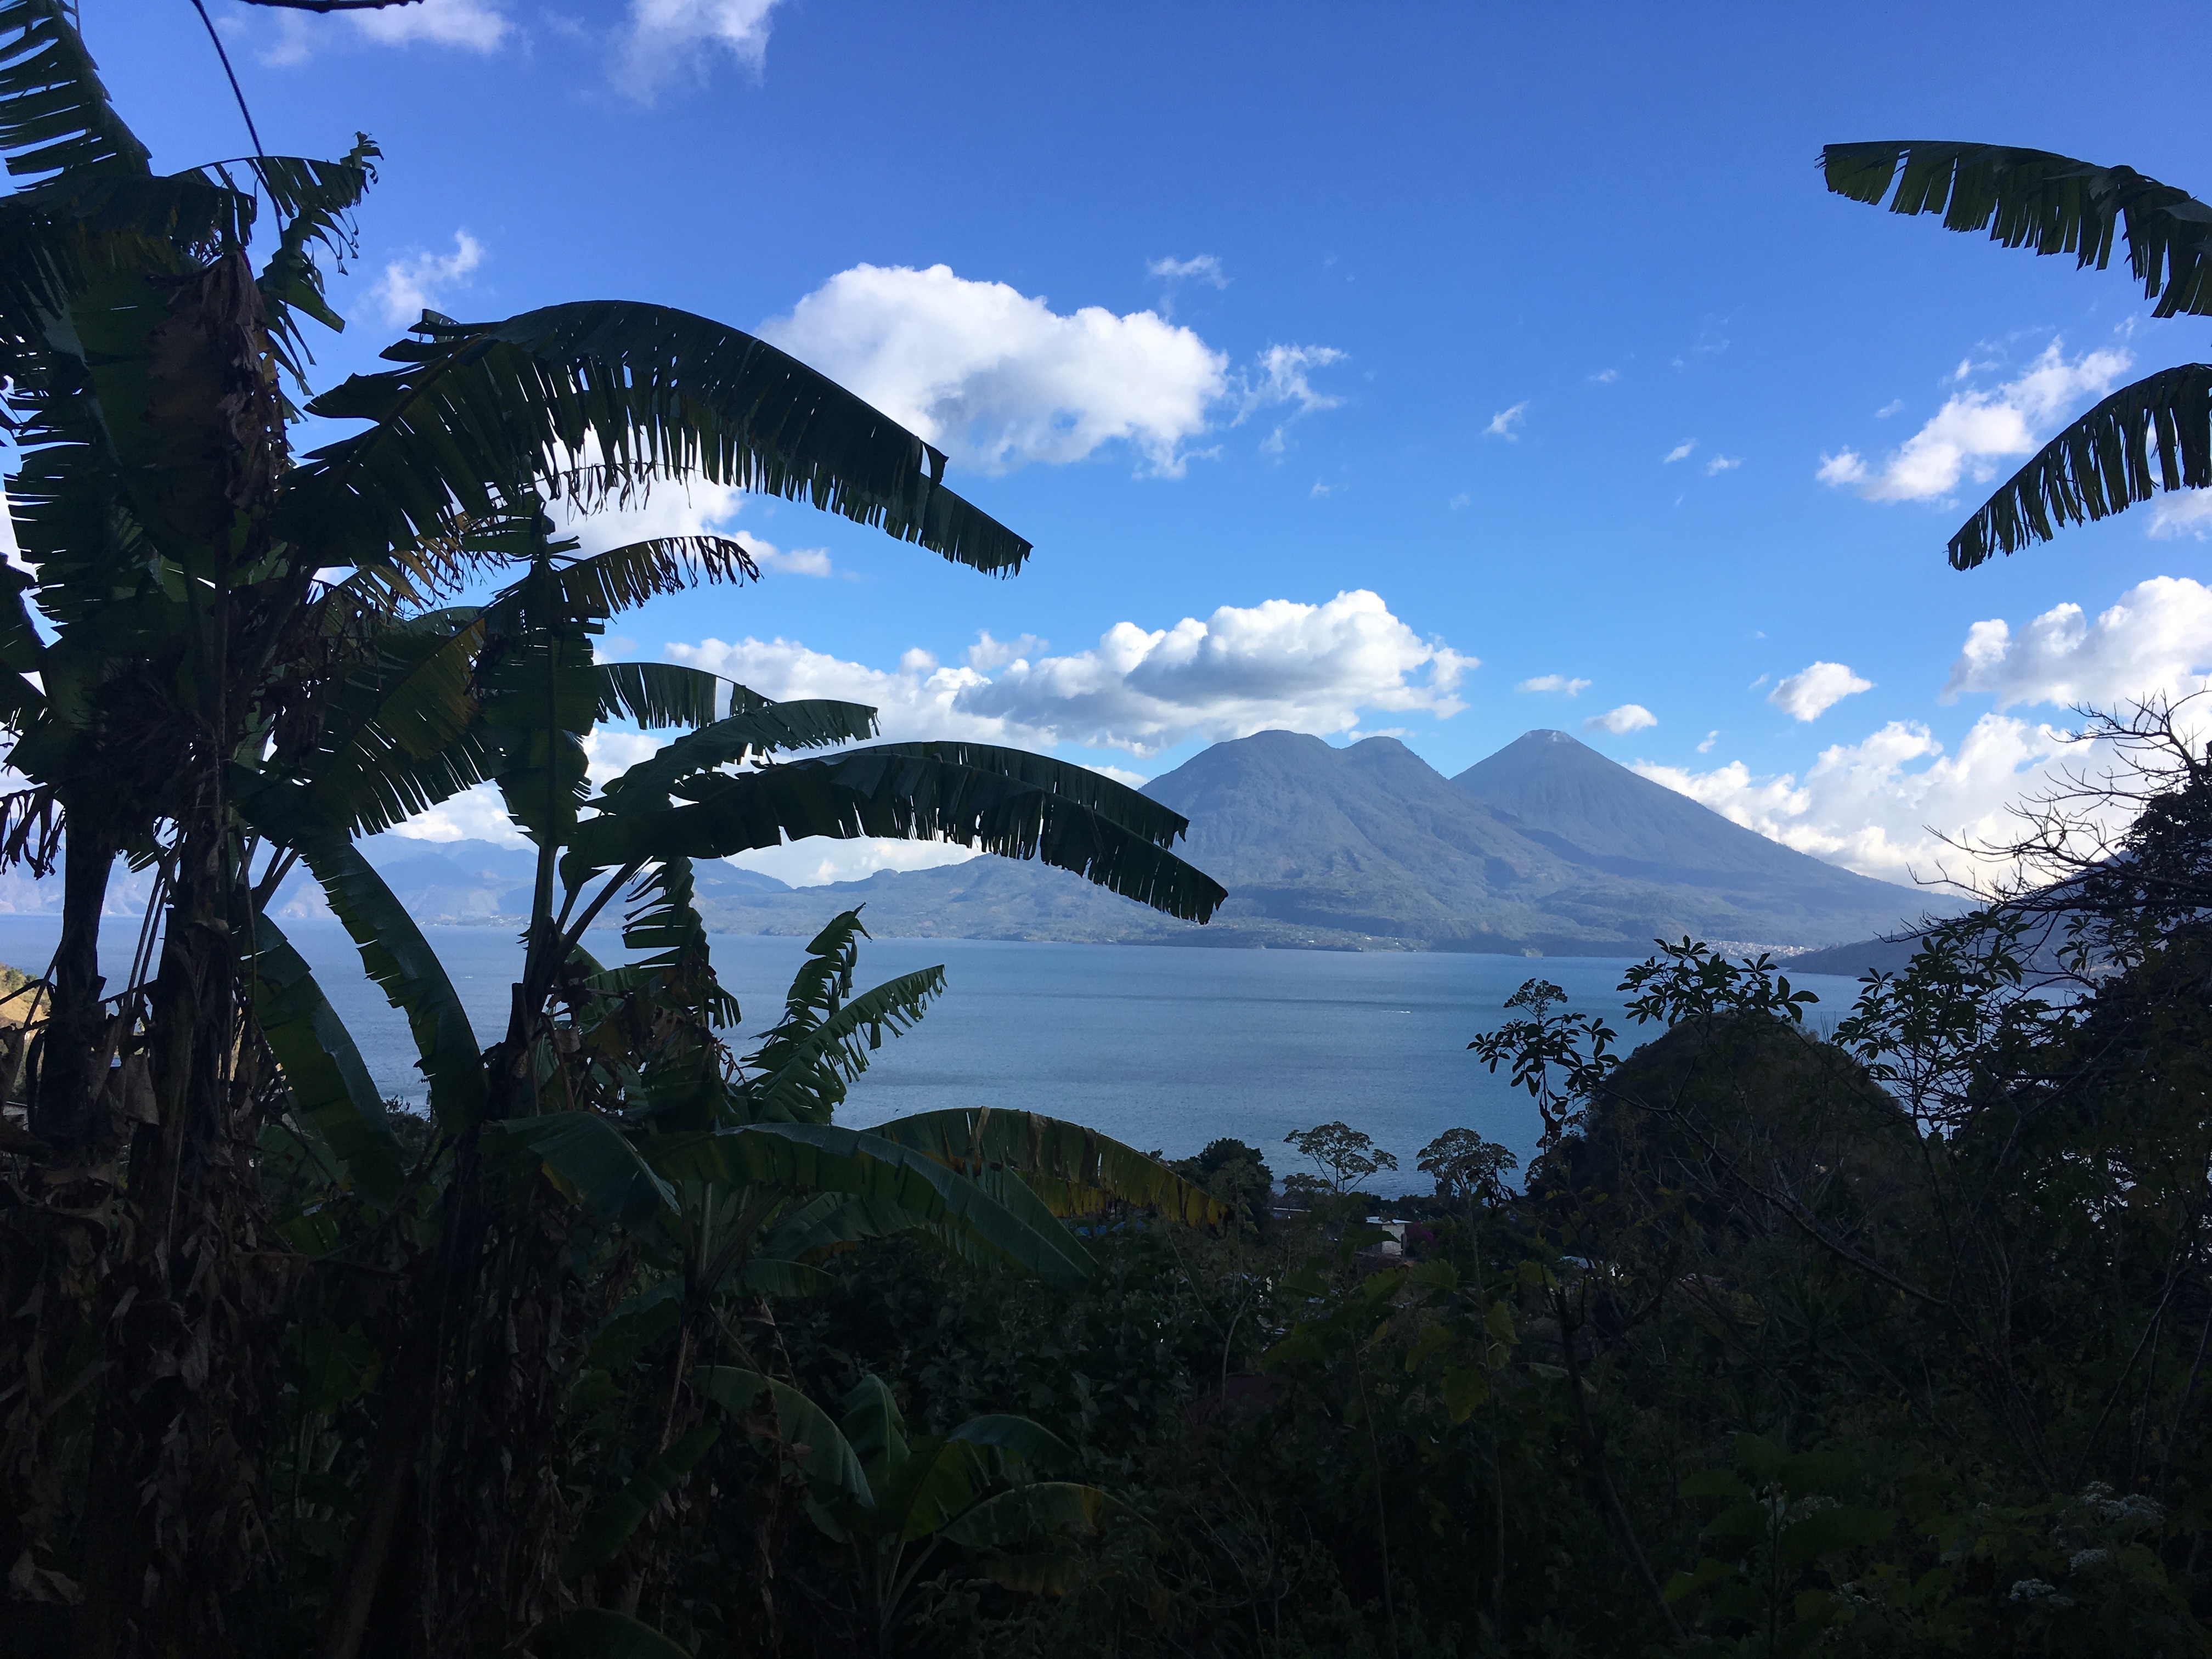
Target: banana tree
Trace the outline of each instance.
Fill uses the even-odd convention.
[[[551,536],[548,497],[587,511],[674,476],[804,499],[984,572],[1018,568],[1029,545],[943,486],[944,456],[802,364],[735,330],[660,307],[597,302],[470,325],[427,315],[384,373],[355,377],[304,410],[360,428],[302,458],[289,444],[307,356],[302,319],[333,326],[316,254],[343,250],[378,154],[366,138],[337,163],[266,156],[163,175],[111,106],[62,0],[0,0],[0,155],[19,188],[0,203],[0,384],[20,464],[9,495],[27,570],[0,579],[0,709],[25,786],[5,801],[0,856],[63,872],[65,910],[49,1020],[33,1057],[0,1259],[6,1307],[0,1374],[27,1380],[0,1432],[0,1515],[30,1584],[76,1602],[75,1646],[84,1654],[192,1650],[226,1641],[225,1600],[265,1571],[270,1501],[264,1474],[289,1308],[318,1266],[273,1249],[258,1139],[274,1119],[307,1124],[422,1261],[374,1431],[384,1484],[360,1515],[331,1608],[331,1648],[349,1650],[412,1490],[430,1508],[408,1561],[416,1646],[468,1628],[507,1639],[537,1620],[543,1495],[498,1474],[489,1399],[459,1401],[455,1388],[509,1388],[520,1437],[550,1435],[561,1356],[521,1376],[471,1372],[462,1361],[489,1328],[474,1291],[506,1286],[506,1328],[573,1312],[546,1243],[574,1206],[556,1185],[495,1158],[500,1124],[541,1109],[576,1068],[555,1010],[585,978],[583,927],[641,875],[792,834],[933,834],[1048,860],[1198,919],[1219,893],[1163,850],[1180,822],[1084,773],[1005,750],[906,744],[762,766],[782,750],[860,735],[855,714],[743,734],[725,722],[774,717],[733,690],[703,719],[706,682],[662,665],[608,671],[591,660],[591,635],[611,611],[690,582],[751,575],[743,549],[711,537],[654,542],[580,561]],[[483,1054],[434,955],[349,841],[489,778],[541,848],[536,903],[507,1039]],[[261,911],[295,860],[312,869],[422,1045],[443,1175],[426,1200],[312,977]],[[666,792],[582,807],[581,734],[603,711],[692,728]],[[118,852],[154,871],[155,897],[127,984],[107,996],[96,965],[107,875]],[[471,576],[520,571],[491,605],[441,608]],[[778,1168],[801,1181],[829,1155],[787,1134]]]
[[[1085,1267],[1055,1213],[1114,1195],[1209,1219],[1212,1203],[1130,1150],[1045,1120],[1018,1138],[979,1133],[949,1148],[943,1122],[860,1134],[829,1121],[869,1037],[917,1014],[937,981],[915,976],[847,1002],[856,919],[836,922],[812,946],[817,959],[750,1067],[731,1066],[721,1039],[737,1012],[714,980],[691,894],[690,862],[813,834],[929,835],[1048,860],[1172,911],[1202,919],[1221,890],[1166,850],[1183,821],[1118,784],[1039,757],[969,744],[888,744],[799,760],[779,757],[870,732],[872,710],[836,703],[778,704],[692,670],[594,662],[592,641],[626,599],[652,591],[650,547],[575,558],[538,513],[471,526],[467,546],[526,545],[526,574],[479,609],[439,611],[434,623],[474,665],[407,777],[406,800],[426,804],[483,775],[538,849],[538,874],[505,1039],[480,1055],[428,945],[351,842],[398,798],[358,788],[347,742],[234,769],[237,808],[270,844],[305,862],[418,1041],[437,1144],[439,1237],[422,1263],[426,1288],[393,1343],[382,1444],[327,1621],[326,1653],[357,1652],[392,1572],[409,1573],[420,1627],[506,1640],[556,1609],[562,1593],[549,1571],[570,1516],[544,1497],[560,1480],[559,1400],[585,1353],[545,1350],[530,1364],[488,1362],[518,1307],[544,1329],[580,1328],[586,1308],[620,1289],[669,1301],[676,1328],[656,1440],[678,1435],[698,1409],[688,1378],[699,1357],[731,1340],[725,1294],[804,1287],[813,1255],[873,1233],[917,1227],[968,1255],[1079,1283]],[[605,712],[684,732],[593,794],[587,786],[584,740]],[[374,1103],[349,1097],[343,1066],[311,1098],[295,1082],[293,1119],[316,1126],[334,1163],[378,1135]],[[576,1251],[548,1248],[578,1230],[649,1239],[668,1271],[650,1285],[575,1270]],[[590,926],[626,893],[630,965],[602,969],[585,950]],[[270,1034],[279,1054],[331,1022],[296,1018]],[[414,1551],[398,1566],[392,1550],[410,1484]],[[371,1180],[396,1160],[372,1155]]]
[[[1948,230],[1988,233],[2003,246],[2075,256],[2078,268],[2108,266],[2118,233],[2125,241],[2130,266],[2158,318],[2212,314],[2212,206],[2125,167],[2106,167],[2039,150],[1948,142],[1887,141],[1828,145],[1820,158],[1828,189],[1836,194],[1906,215],[1940,214]],[[1949,562],[1961,571],[2052,537],[2059,526],[2104,519],[2166,490],[2212,487],[2212,364],[2185,364],[2162,369],[2108,396],[2051,440],[1964,524],[1948,544]]]
[[[986,1572],[1012,1588],[1035,1591],[1063,1589],[1070,1558],[1054,1544],[1072,1533],[1095,1534],[1115,1503],[1106,1493],[1085,1483],[1039,1478],[1065,1469],[1076,1462],[1072,1449],[1029,1419],[1005,1414],[978,1415],[940,1436],[912,1434],[889,1386],[867,1374],[842,1401],[838,1429],[851,1457],[809,1458],[810,1516],[823,1533],[853,1553],[861,1624],[880,1655],[893,1652],[901,1617],[923,1571],[947,1542],[984,1552]],[[739,1398],[759,1389],[762,1379],[740,1373],[712,1380],[722,1398]]]

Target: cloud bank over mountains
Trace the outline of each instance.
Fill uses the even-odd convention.
[[[1127,621],[1114,625],[1092,648],[1060,656],[1004,656],[1006,644],[984,637],[963,665],[945,665],[922,650],[908,651],[894,671],[850,662],[786,640],[708,641],[668,647],[671,659],[736,679],[771,697],[838,697],[878,706],[888,738],[957,738],[1047,749],[1064,744],[1116,749],[1142,758],[1191,738],[1212,741],[1277,727],[1333,735],[1355,728],[1364,710],[1419,711],[1445,719],[1464,708],[1457,687],[1477,661],[1416,634],[1372,592],[1358,589],[1317,605],[1275,599],[1251,607],[1222,606],[1204,620],[1187,617],[1170,628],[1148,630]]]
[[[2078,604],[2062,604],[2030,620],[2016,635],[2002,618],[1974,623],[1939,698],[1948,705],[1967,692],[1990,695],[2000,711],[2021,705],[2094,706],[2108,708],[2154,690],[2176,698],[2205,689],[2212,665],[2212,590],[2189,578],[2158,577],[2139,583],[2092,621]]]
[[[1791,847],[1893,881],[1977,872],[1973,861],[1945,842],[2001,842],[2014,838],[2017,823],[2007,809],[2075,770],[2094,775],[2119,757],[2068,739],[2066,720],[2033,720],[2004,712],[2021,707],[2118,708],[2152,696],[2178,700],[2212,687],[2212,589],[2188,578],[2157,577],[2136,585],[2092,620],[2080,605],[2057,605],[2016,629],[2001,617],[1972,624],[1938,699],[1947,704],[1972,693],[1995,700],[1952,750],[1922,720],[1893,720],[1858,742],[1831,744],[1804,769],[1759,777],[1738,761],[1705,772],[1638,762],[1635,769]],[[1786,693],[1807,708],[1850,673],[1839,664],[1817,664],[1778,686],[1769,700],[1795,714]],[[2184,714],[2192,728],[2212,727],[2212,711]]]

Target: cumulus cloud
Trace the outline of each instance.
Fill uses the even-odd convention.
[[[1935,501],[1948,495],[1964,479],[1979,484],[1995,480],[2002,460],[2025,456],[2037,449],[2057,418],[2086,398],[2102,395],[2131,366],[2131,355],[2120,348],[2098,349],[2069,362],[2056,338],[2019,378],[1993,388],[1954,393],[1927,423],[1876,466],[1850,447],[1823,458],[1815,477],[1832,487],[1856,487],[1867,499],[1879,501]],[[1967,362],[1956,380],[1981,368]]]
[[[1292,417],[1334,403],[1311,385],[1310,370],[1340,361],[1343,354],[1319,346],[1272,346],[1249,371],[1232,378],[1228,355],[1212,349],[1194,331],[1148,310],[1121,315],[1092,306],[1066,315],[1002,283],[963,280],[943,264],[924,270],[861,264],[838,274],[758,331],[969,465],[1000,472],[1032,462],[1076,462],[1116,441],[1132,446],[1157,474],[1180,475],[1192,443],[1223,413],[1232,425],[1271,405],[1290,404]]]
[[[1698,441],[1693,438],[1682,441],[1671,449],[1662,459],[1662,465],[1670,465],[1687,459],[1696,448]]]
[[[1960,872],[1972,862],[1943,843],[1942,836],[1981,842],[2008,838],[2014,827],[2005,809],[2051,778],[2063,746],[2062,735],[2053,728],[1991,713],[1982,715],[1952,755],[1920,721],[1893,721],[1859,743],[1830,746],[1803,772],[1757,776],[1739,760],[1705,773],[1638,762],[1632,769],[1692,798],[1735,821],[1792,848],[1872,876],[1904,883],[1935,877],[1944,867]],[[2069,750],[2064,759],[2079,763],[2080,752]]]
[[[1871,875],[1901,881],[1948,872],[1986,882],[2011,872],[1974,863],[1944,841],[2002,843],[2018,830],[2007,809],[2023,798],[2060,785],[2068,771],[2094,775],[2123,762],[2104,746],[2069,741],[2063,727],[2003,713],[2023,705],[2119,707],[2156,696],[2175,702],[2212,685],[2212,587],[2185,578],[2158,577],[2136,585],[2093,619],[2077,605],[2056,605],[2015,630],[2001,618],[1972,625],[1941,696],[1947,703],[1970,693],[1996,700],[1951,750],[1922,721],[1891,721],[1859,742],[1831,745],[1804,771],[1756,775],[1741,761],[1702,772],[1638,763],[1635,769],[1790,846]]]
[[[1518,428],[1524,422],[1528,401],[1524,400],[1494,414],[1484,429],[1484,435],[1503,438],[1508,441],[1517,441]]]
[[[1591,382],[1600,384],[1611,384],[1618,380],[1620,374],[1617,368],[1610,368],[1594,373],[1587,377]]]
[[[1547,674],[1525,679],[1516,684],[1515,690],[1518,692],[1547,693],[1558,692],[1574,698],[1593,683],[1586,678],[1571,678],[1557,674]]]
[[[1741,458],[1735,458],[1717,454],[1709,459],[1703,469],[1706,476],[1715,476],[1726,471],[1739,468],[1743,464]]]
[[[1170,281],[1188,280],[1200,282],[1220,290],[1230,285],[1220,259],[1216,255],[1202,253],[1181,261],[1170,256],[1149,262],[1146,268],[1151,276]]]
[[[1855,674],[1846,665],[1820,660],[1778,682],[1765,700],[1802,722],[1809,722],[1846,697],[1869,690],[1874,684]]]
[[[331,41],[333,30],[345,28],[339,40],[399,46],[419,44],[457,48],[487,55],[499,49],[514,28],[511,18],[485,0],[416,0],[415,3],[375,9],[346,11],[339,18],[312,19],[290,11],[269,21],[271,33],[259,34],[260,19],[226,18],[224,30],[260,40],[255,55],[264,66],[283,67],[303,63]]]
[[[699,84],[717,60],[726,59],[757,74],[763,64],[775,0],[630,0],[628,14],[619,34],[610,73],[617,89],[640,102],[649,104],[672,84]]]
[[[2001,710],[2024,704],[2088,705],[2109,708],[2156,693],[2175,700],[2212,684],[2212,590],[2190,578],[2157,577],[2139,583],[2092,621],[2079,605],[2063,603],[2034,617],[2016,634],[2002,618],[1973,623],[1940,697],[1948,704],[1966,693],[1987,694]]]
[[[485,247],[465,229],[455,231],[453,252],[443,254],[425,251],[388,263],[368,292],[371,301],[379,307],[386,321],[397,325],[412,325],[425,309],[441,309],[451,289],[468,287],[468,278],[483,262]]]
[[[1066,655],[1014,658],[991,674],[975,665],[949,665],[917,649],[890,672],[838,659],[784,639],[670,646],[672,659],[727,676],[774,697],[834,696],[877,706],[887,736],[963,738],[1048,749],[1066,743],[1146,756],[1191,738],[1218,741],[1278,726],[1327,734],[1352,730],[1364,709],[1425,712],[1443,719],[1462,710],[1456,685],[1477,661],[1414,634],[1376,594],[1362,589],[1316,605],[1279,599],[1249,607],[1222,606],[1205,620],[1186,617],[1170,629],[1148,630],[1127,622],[1109,629],[1094,648]]]
[[[2160,495],[2154,501],[2146,533],[2154,539],[2170,539],[2186,535],[2202,542],[2212,535],[2212,489],[2175,492]]]
[[[1041,654],[1048,647],[1048,641],[1031,634],[1024,633],[1012,640],[1000,641],[986,630],[980,633],[977,642],[968,648],[966,655],[969,668],[986,672]]]
[[[1602,730],[1614,735],[1621,735],[1656,726],[1659,722],[1656,715],[1642,705],[1628,703],[1583,720],[1585,730]]]
[[[1710,752],[1715,745],[1720,734],[1718,729],[1710,730],[1705,738],[1695,745],[1696,752],[1702,754]]]

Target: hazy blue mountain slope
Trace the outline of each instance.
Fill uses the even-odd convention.
[[[1374,738],[1340,749],[1312,736],[1274,731],[1214,745],[1145,788],[1192,821],[1181,852],[1231,890],[1220,915],[1206,928],[1168,920],[1058,870],[994,858],[802,890],[715,860],[695,866],[698,905],[712,929],[809,935],[840,910],[858,904],[878,936],[960,937],[1237,946],[1644,955],[1655,938],[1692,935],[1731,947],[1819,948],[1900,932],[1942,901],[1848,872],[1771,842],[1553,732],[1532,732],[1451,781],[1392,738]],[[516,926],[527,908],[535,860],[531,850],[480,841],[432,842],[386,835],[362,844],[410,913],[424,922]],[[0,884],[0,910],[58,908],[59,883],[20,876]],[[327,914],[313,883],[295,876],[273,908],[279,918]]]
[[[1930,902],[1933,896],[1856,874],[1779,844],[1611,761],[1562,732],[1531,731],[1450,781],[1528,836],[1573,863],[1638,879],[1694,886],[1786,906],[1881,909],[1901,902]]]
[[[1654,937],[1688,934],[1741,945],[1820,946],[1895,927],[1923,907],[1923,895],[1844,872],[1768,841],[1557,734],[1530,734],[1458,781],[1448,781],[1394,739],[1375,738],[1339,750],[1312,737],[1274,732],[1213,746],[1146,790],[1193,819],[1189,854],[1231,890],[1224,921],[1270,920],[1446,949],[1642,951]]]

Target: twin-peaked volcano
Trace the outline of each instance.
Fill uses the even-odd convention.
[[[1207,927],[1172,921],[1058,870],[996,858],[800,890],[716,860],[697,866],[698,903],[711,928],[727,932],[811,934],[835,912],[860,902],[877,936],[966,937],[1258,946],[1643,956],[1655,938],[1694,937],[1734,947],[1818,948],[1901,931],[1928,912],[1956,908],[1916,890],[1858,876],[1771,842],[1552,731],[1532,732],[1449,781],[1394,738],[1374,738],[1340,749],[1315,737],[1274,731],[1213,745],[1144,790],[1192,821],[1182,854],[1229,888],[1230,899]],[[426,921],[514,924],[526,906],[535,864],[530,854],[480,842],[434,844],[385,836],[363,847],[411,912]],[[0,880],[0,911],[58,908],[59,881]],[[280,896],[278,915],[313,915],[323,907],[309,883],[299,882]]]
[[[1228,903],[1206,928],[1170,921],[1057,871],[995,859],[790,892],[701,891],[709,926],[738,932],[808,933],[838,908],[861,902],[878,936],[981,937],[1256,946],[1643,955],[1656,938],[1688,934],[1731,946],[1817,947],[1894,930],[1917,918],[1929,902],[1921,893],[1853,874],[1772,842],[1554,732],[1531,732],[1455,779],[1447,780],[1396,740],[1376,737],[1340,750],[1316,737],[1273,731],[1214,745],[1144,789],[1192,821],[1181,853],[1230,889]]]
[[[1338,750],[1315,738],[1277,731],[1213,746],[1145,790],[1192,819],[1188,855],[1231,889],[1218,927],[1231,934],[1314,933],[1314,944],[1406,941],[1440,949],[1641,954],[1655,938],[1688,934],[1717,943],[1796,947],[1826,945],[1899,927],[1926,907],[1924,895],[1840,869],[1784,847],[1612,762],[1560,732],[1533,732],[1449,781],[1395,739],[1377,737]]]

